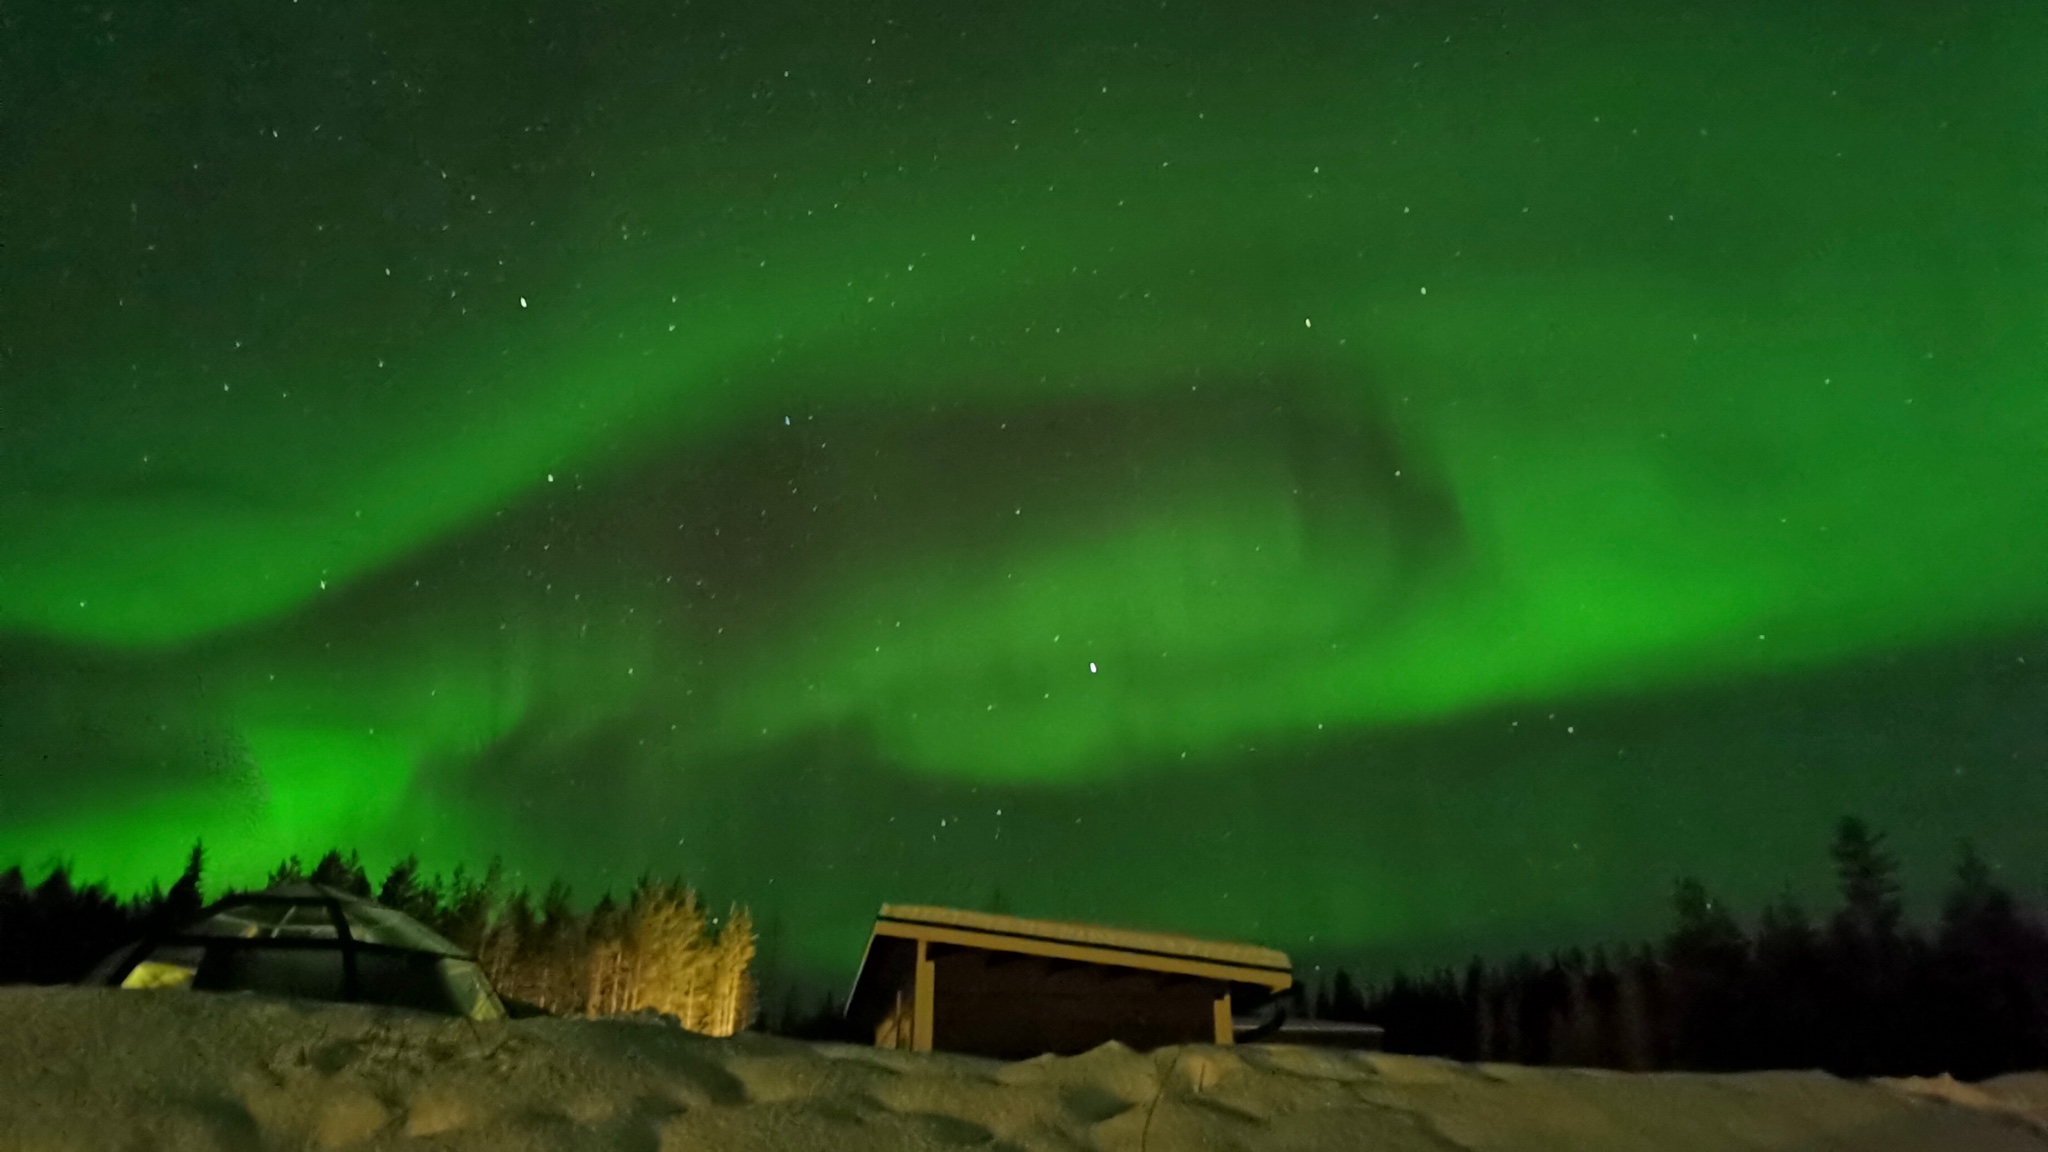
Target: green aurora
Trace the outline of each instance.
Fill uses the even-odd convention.
[[[26,6],[0,16],[0,220],[0,859],[64,856],[123,885],[168,875],[197,834],[231,878],[336,841],[440,865],[502,853],[522,873],[615,884],[647,867],[683,872],[765,915],[777,964],[837,970],[882,899],[958,902],[1256,938],[1309,955],[1422,957],[1633,934],[1656,922],[1670,877],[1694,870],[1742,901],[1825,888],[1821,839],[1844,811],[1887,825],[1925,883],[1963,834],[2035,887],[2048,794],[2048,10],[2025,3],[1287,4],[303,3],[133,3]]]

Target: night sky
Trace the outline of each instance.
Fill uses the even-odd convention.
[[[1966,834],[2025,891],[2048,873],[2048,9],[2036,3],[1081,2],[677,3],[49,0],[0,7],[0,859],[65,858],[122,886],[168,877],[201,834],[223,879],[253,880],[282,854],[354,844],[376,865],[413,850],[434,867],[490,858],[593,890],[654,867],[753,905],[786,969],[848,970],[882,900],[949,903],[1254,939],[1308,957],[1429,960],[1656,931],[1673,876],[1695,871],[1747,910],[1784,889],[1823,902],[1829,826],[1852,812],[1889,831],[1924,901]]]

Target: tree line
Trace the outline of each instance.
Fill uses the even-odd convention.
[[[1747,930],[1697,878],[1681,878],[1673,888],[1673,925],[1660,942],[1556,954],[1392,979],[1364,988],[1344,972],[1295,1006],[1311,1015],[1380,1024],[1389,1051],[1472,1060],[1650,1070],[1821,1068],[1844,1076],[1950,1074],[1967,1079],[2048,1066],[2048,929],[2019,902],[1972,846],[1964,843],[1936,922],[1923,928],[1905,920],[1897,863],[1880,834],[1853,817],[1838,824],[1830,850],[1840,903],[1819,922],[1788,896],[1773,901]]]
[[[331,850],[309,869],[294,855],[269,873],[268,884],[307,880],[378,901],[415,918],[476,957],[514,1012],[590,1016],[651,1012],[671,1016],[687,1029],[727,1036],[752,1023],[757,995],[751,970],[757,943],[749,911],[735,904],[723,916],[711,914],[695,890],[679,882],[643,876],[623,902],[605,892],[587,911],[575,905],[568,885],[556,880],[538,898],[525,886],[508,892],[501,863],[494,860],[480,875],[458,865],[449,877],[425,876],[416,857],[406,857],[374,884],[357,854]],[[111,951],[149,933],[173,930],[191,921],[203,907],[204,849],[196,844],[182,873],[167,891],[158,885],[124,900],[99,883],[78,884],[62,864],[32,885],[19,865],[0,873],[0,983],[56,984],[77,981]]]

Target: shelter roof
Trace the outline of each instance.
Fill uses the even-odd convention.
[[[1285,953],[1254,945],[1073,922],[1034,919],[934,906],[885,904],[877,915],[869,950],[871,959],[877,942],[891,938],[1040,956],[1050,959],[1150,970],[1283,990],[1293,984],[1290,959]],[[856,980],[855,998],[860,996],[859,984],[869,975],[865,958],[861,976]]]
[[[908,925],[941,925],[1000,935],[1087,945],[1137,953],[1184,957],[1259,968],[1291,970],[1291,961],[1285,953],[1255,945],[1202,939],[1180,935],[1071,922],[1034,919],[936,906],[885,904],[878,919]]]

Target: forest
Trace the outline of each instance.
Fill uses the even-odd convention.
[[[757,998],[751,967],[757,945],[749,910],[737,904],[720,916],[710,913],[694,889],[680,883],[643,876],[623,902],[606,892],[586,911],[574,904],[568,886],[556,881],[537,898],[525,888],[508,891],[502,867],[494,861],[480,876],[458,866],[448,878],[423,875],[415,858],[400,860],[375,885],[355,854],[332,850],[308,869],[294,856],[271,872],[269,884],[304,879],[370,898],[409,914],[476,956],[513,1013],[598,1016],[647,1012],[670,1016],[687,1029],[715,1035],[728,1035],[752,1023]],[[0,873],[0,983],[58,984],[78,980],[111,951],[141,936],[186,924],[203,908],[204,848],[195,844],[184,870],[167,891],[157,887],[124,901],[99,884],[78,885],[61,864],[32,886],[19,865]]]
[[[1951,1074],[1965,1080],[2048,1066],[2048,934],[2038,910],[2026,908],[1971,845],[1964,843],[1933,924],[1908,923],[1895,859],[1881,834],[1850,817],[1836,827],[1830,851],[1839,891],[1837,907],[1819,921],[1787,895],[1767,905],[1748,929],[1695,877],[1674,883],[1672,927],[1661,941],[1531,956],[1361,984],[1346,971],[1297,998],[1293,1009],[1311,1016],[1380,1024],[1390,1051],[1472,1060],[1648,1071],[1820,1068],[1845,1076]]]
[[[1287,1007],[1291,1015],[1379,1024],[1389,1051],[1454,1059],[1647,1071],[1821,1068],[1844,1076],[1952,1074],[1965,1080],[2048,1066],[2048,929],[1966,842],[1932,924],[1909,923],[1895,859],[1881,834],[1850,817],[1836,827],[1830,851],[1839,890],[1836,907],[1818,919],[1787,895],[1768,904],[1748,927],[1696,877],[1674,882],[1672,925],[1662,940],[1603,946],[1361,982],[1343,969],[1314,990],[1298,984]],[[644,876],[622,902],[606,894],[584,911],[559,881],[539,895],[507,888],[501,867],[429,877],[408,857],[374,883],[355,855],[331,850],[306,869],[296,857],[279,864],[270,882],[304,879],[373,898],[410,914],[476,955],[514,1013],[601,1015],[659,1012],[696,1031],[721,1035],[756,1026],[813,1039],[847,1039],[830,995],[809,1013],[790,1003],[778,1020],[763,1020],[751,967],[758,941],[745,906],[714,916],[689,886]],[[204,849],[197,845],[172,887],[121,900],[98,884],[77,885],[61,865],[32,885],[18,865],[0,874],[0,984],[75,981],[121,943],[187,922],[203,907]]]

